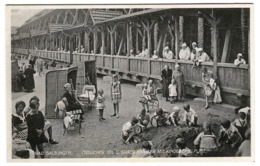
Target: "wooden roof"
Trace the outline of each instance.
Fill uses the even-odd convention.
[[[51,33],[60,31],[74,27],[70,24],[49,24],[49,32]]]
[[[20,39],[29,38],[30,37],[30,33],[21,33],[19,34],[20,38]]]
[[[35,36],[43,35],[48,33],[48,31],[46,30],[30,30],[30,33],[32,37]]]
[[[119,16],[123,15],[123,12],[117,11],[113,11],[102,9],[104,10],[100,9],[93,9],[95,10],[91,10],[90,13],[92,19],[94,24],[108,20]]]

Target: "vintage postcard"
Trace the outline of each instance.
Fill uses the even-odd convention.
[[[254,4],[193,4],[143,5],[135,5],[6,5],[7,99],[7,130],[8,154],[7,158],[8,162],[62,161],[134,161],[255,161],[254,131],[254,77],[253,8]]]

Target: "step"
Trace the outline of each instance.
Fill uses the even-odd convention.
[[[103,76],[103,81],[111,82],[112,84],[112,77],[110,76]]]
[[[229,109],[233,111],[237,108],[239,107],[237,106],[232,105],[230,104],[222,103],[220,104],[214,104],[214,106],[217,106]],[[194,98],[194,101],[203,102],[204,104],[206,100],[204,99],[206,98],[201,98],[197,97],[199,98]]]

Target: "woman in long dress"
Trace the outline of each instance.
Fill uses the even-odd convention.
[[[121,88],[121,84],[119,80],[118,82],[118,77],[117,75],[113,75],[113,81],[111,85],[111,99],[113,104],[114,110],[114,114],[110,116],[112,117],[115,116],[118,118],[119,118],[119,104],[121,100],[122,94]]]
[[[175,71],[173,71],[172,78],[176,81],[177,85],[177,100],[182,101],[183,101],[184,93],[185,95],[184,90],[184,77],[183,73],[180,69],[180,65],[179,67],[178,63],[175,67]]]
[[[32,68],[33,67],[29,64],[27,69],[26,69],[24,73],[25,77],[25,88],[27,92],[32,92],[35,87],[34,77],[33,75],[37,72]]]

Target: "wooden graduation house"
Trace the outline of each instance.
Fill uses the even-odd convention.
[[[91,60],[95,60],[97,73],[105,75],[118,74],[120,78],[137,82],[141,82],[148,79],[153,79],[157,80],[161,79],[161,71],[166,64],[173,68],[178,63],[184,73],[186,94],[190,94],[196,96],[204,96],[201,74],[204,67],[212,71],[219,80],[223,101],[227,103],[238,105],[245,103],[249,104],[250,98],[250,38],[250,8],[169,8],[135,9],[131,8],[129,9],[67,9],[45,10],[39,13],[37,17],[33,17],[17,30],[18,35],[24,33],[31,33],[30,37],[18,37],[14,36],[12,42],[12,53],[29,55],[27,54],[32,53],[46,59],[56,59],[57,61],[76,64],[76,63]],[[183,42],[186,42],[190,48],[192,42],[196,42],[211,58],[212,62],[203,62],[201,67],[191,70],[193,62],[189,61],[183,61],[178,59],[180,49]],[[174,53],[176,58],[171,60],[165,59],[152,59],[150,58],[155,50],[162,56],[162,51],[167,42]],[[130,57],[130,51],[136,52],[141,51],[148,48],[148,53],[150,57],[144,58]],[[242,53],[247,63],[246,65],[235,66],[233,63],[238,53]],[[63,51],[57,51],[61,49],[62,47]]]

